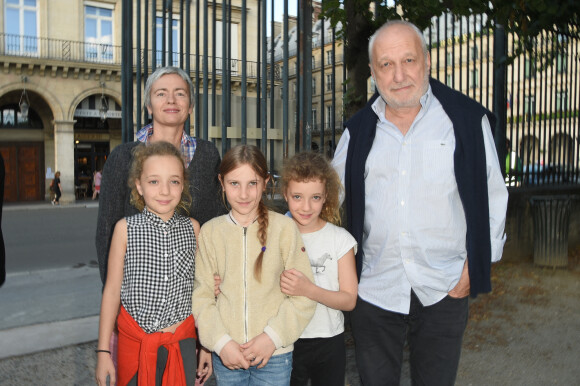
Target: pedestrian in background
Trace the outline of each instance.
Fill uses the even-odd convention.
[[[95,200],[100,193],[101,182],[102,176],[100,169],[95,171],[93,179],[94,185],[94,187],[92,199]]]
[[[54,205],[59,205],[59,200],[61,196],[62,192],[61,190],[60,175],[61,175],[60,171],[57,171],[53,180],[51,183],[51,186],[53,190],[55,196],[52,201],[53,206]]]
[[[504,228],[508,194],[503,179],[491,129],[495,121],[493,115],[478,103],[429,77],[430,58],[423,35],[415,25],[402,21],[391,21],[380,28],[369,40],[369,59],[371,71],[378,93],[346,123],[346,129],[339,142],[333,164],[344,181],[348,228],[359,244],[356,260],[359,280],[358,301],[351,318],[358,370],[364,385],[399,385],[405,339],[409,344],[412,385],[454,385],[468,316],[468,296],[491,291],[490,264],[500,259],[505,241]]]

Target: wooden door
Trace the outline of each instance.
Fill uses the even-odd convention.
[[[17,160],[16,153],[17,155],[17,150],[16,146],[0,146],[0,152],[4,160],[5,166],[4,202],[13,202],[17,201],[18,196],[17,173]]]
[[[19,201],[30,201],[41,200],[40,189],[40,150],[38,145],[30,145],[20,146],[18,150],[18,167]]]
[[[4,159],[6,172],[4,202],[29,201],[38,201],[43,199],[42,192],[41,169],[41,144],[31,143],[17,144],[0,145],[0,150]]]

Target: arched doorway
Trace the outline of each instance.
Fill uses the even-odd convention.
[[[74,167],[76,199],[83,199],[92,196],[94,173],[102,169],[110,151],[110,140],[112,131],[121,132],[121,108],[112,98],[102,95],[91,95],[83,100],[77,107],[74,114],[75,122],[74,129],[75,135],[74,154],[75,163]],[[105,106],[106,113],[102,114]]]
[[[0,144],[0,152],[4,160],[6,168],[4,202],[31,201],[38,201],[43,199],[44,163],[43,125],[40,116],[33,108],[29,109],[27,118],[21,114],[19,105],[15,103],[8,103],[0,106],[0,129],[3,138]]]

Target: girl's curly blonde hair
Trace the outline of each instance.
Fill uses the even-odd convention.
[[[176,209],[177,212],[185,216],[189,216],[189,208],[191,207],[192,199],[183,158],[179,150],[170,143],[163,141],[145,144],[140,143],[133,149],[132,154],[133,155],[127,183],[131,191],[130,203],[140,211],[144,210],[145,204],[144,199],[139,193],[136,186],[136,180],[140,179],[143,172],[143,167],[146,160],[152,156],[173,156],[180,160],[182,166],[183,188],[181,199]]]
[[[321,181],[325,186],[325,201],[320,216],[324,220],[339,226],[341,222],[340,207],[340,195],[343,189],[339,176],[329,162],[323,155],[313,152],[303,152],[295,155],[285,162],[281,177],[282,191],[286,192],[290,181],[304,182],[313,181]]]

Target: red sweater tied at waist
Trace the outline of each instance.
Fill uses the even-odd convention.
[[[157,357],[159,347],[164,346],[168,351],[168,358],[162,381],[164,385],[185,385],[186,382],[179,342],[187,338],[196,338],[195,325],[192,314],[178,327],[174,333],[165,332],[145,333],[135,320],[131,316],[122,306],[117,321],[119,333],[118,348],[118,372],[117,379],[119,385],[126,385],[138,372],[138,386],[155,386]]]

